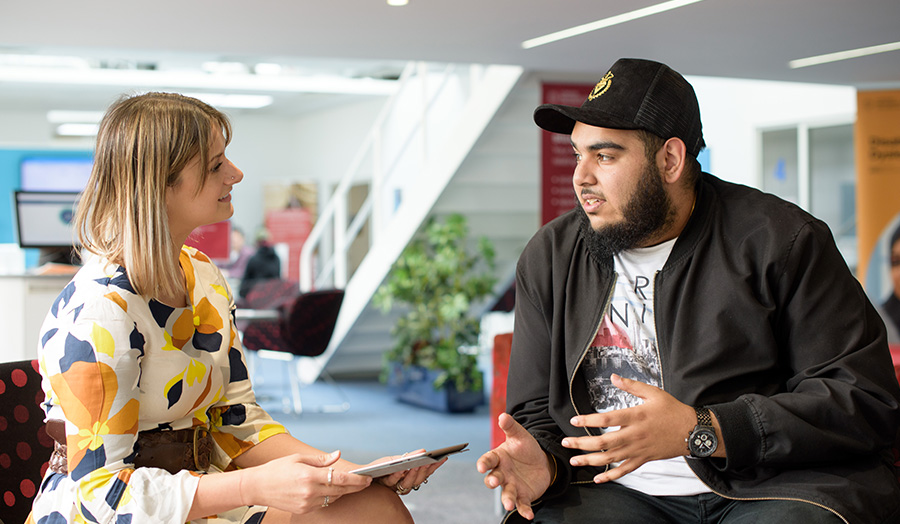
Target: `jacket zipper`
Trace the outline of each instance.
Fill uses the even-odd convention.
[[[613,296],[615,283],[618,276],[616,272],[612,273],[612,284],[608,289],[604,302],[600,319],[591,337],[587,342],[575,367],[569,381],[569,394],[571,403],[576,415],[581,415],[574,400],[573,389],[573,385],[575,377],[587,353],[590,349],[591,344],[599,332]],[[586,426],[584,429],[588,436],[594,436]]]

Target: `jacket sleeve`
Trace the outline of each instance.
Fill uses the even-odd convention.
[[[552,307],[549,298],[550,272],[544,261],[531,250],[526,249],[519,261],[516,279],[516,297],[514,329],[507,383],[507,411],[527,430],[533,435],[543,449],[554,457],[557,468],[556,478],[542,498],[551,497],[560,493],[567,487],[571,479],[569,459],[574,453],[561,445],[564,432],[550,414],[551,375],[555,372],[565,374],[565,369],[559,369],[553,364],[551,326],[553,313],[546,308]],[[540,268],[530,272],[529,268]]]
[[[887,346],[884,325],[859,284],[848,269],[824,223],[812,219],[799,228],[784,255],[782,269],[773,284],[777,310],[773,330],[788,374],[783,391],[767,396],[755,394],[742,395],[735,400],[710,406],[720,421],[727,453],[726,462],[717,464],[720,469],[737,470],[754,466],[799,465],[877,453],[894,444],[900,422],[900,388],[894,374]]]

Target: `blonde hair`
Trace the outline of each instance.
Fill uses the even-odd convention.
[[[84,249],[125,267],[132,287],[139,294],[153,298],[184,295],[183,284],[175,275],[180,275],[178,263],[173,254],[182,246],[175,246],[170,234],[166,202],[166,189],[179,183],[181,171],[197,156],[201,166],[207,166],[209,149],[216,131],[222,130],[227,146],[231,138],[231,125],[226,116],[207,104],[196,99],[173,93],[147,93],[121,98],[110,107],[100,123],[92,172],[75,213],[75,230]],[[203,186],[210,172],[202,167],[199,188]]]

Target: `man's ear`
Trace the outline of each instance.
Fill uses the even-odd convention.
[[[668,183],[675,183],[679,181],[686,168],[687,156],[685,143],[679,138],[673,137],[668,139],[660,150],[660,170],[664,180]]]

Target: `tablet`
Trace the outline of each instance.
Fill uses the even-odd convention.
[[[370,476],[375,478],[385,476],[395,472],[435,463],[450,455],[463,452],[468,451],[466,447],[469,443],[465,443],[439,449],[412,454],[397,458],[389,461],[360,468],[351,471],[351,473],[362,475]]]

